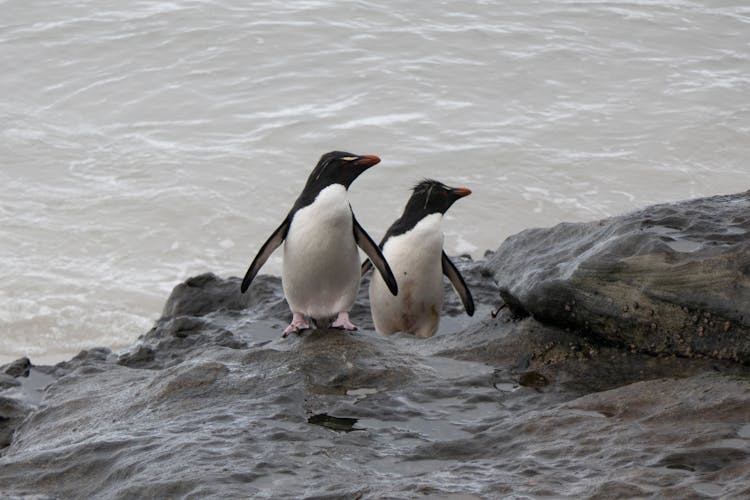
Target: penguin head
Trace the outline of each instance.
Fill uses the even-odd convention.
[[[338,151],[333,151],[322,155],[318,163],[308,179],[306,189],[321,190],[326,187],[333,184],[340,184],[348,189],[352,182],[361,174],[366,170],[380,162],[380,158],[374,155],[358,155],[346,152]]]
[[[406,212],[421,213],[425,215],[436,213],[444,214],[452,205],[456,201],[461,198],[471,194],[471,190],[464,187],[452,188],[438,181],[430,179],[425,179],[417,184],[413,189],[413,193],[407,204]]]

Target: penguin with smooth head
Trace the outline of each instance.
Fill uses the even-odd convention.
[[[262,266],[273,252],[283,243],[282,287],[293,317],[283,336],[310,328],[305,317],[313,319],[317,326],[336,316],[329,327],[350,330],[358,328],[350,321],[349,313],[354,303],[360,284],[360,262],[357,245],[363,250],[378,270],[385,286],[391,294],[397,295],[397,284],[390,268],[379,248],[356,220],[347,197],[348,188],[355,179],[367,169],[379,163],[380,159],[373,155],[357,155],[345,152],[333,151],[323,155],[310,175],[304,188],[286,217],[261,248],[246,273],[241,285],[241,292],[245,292]]]
[[[387,336],[397,332],[411,333],[421,338],[433,337],[438,328],[443,301],[442,275],[447,276],[460,298],[468,315],[472,316],[474,312],[473,298],[462,276],[443,250],[444,235],[441,227],[444,214],[456,200],[471,194],[470,189],[449,187],[438,181],[427,179],[416,185],[401,217],[391,225],[380,244],[383,254],[391,266],[398,284],[399,294],[395,297],[387,292],[387,284],[377,274],[372,277],[369,290],[371,310],[376,330]],[[372,266],[371,261],[365,261],[362,267],[363,276]]]

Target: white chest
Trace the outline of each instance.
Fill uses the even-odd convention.
[[[344,185],[332,185],[321,191],[313,203],[297,211],[292,220],[284,245],[284,258],[282,272],[282,283],[286,297],[293,311],[316,317],[324,317],[342,311],[348,311],[355,300],[359,284],[359,255],[354,238],[352,215]]]
[[[444,239],[442,228],[442,214],[435,213],[423,218],[416,226],[406,233],[390,238],[384,246],[383,253],[392,267],[398,267],[400,274],[404,273],[421,271],[422,275],[441,276],[441,258]]]
[[[390,265],[399,286],[398,296],[394,297],[388,292],[380,277],[374,274],[371,280],[370,289],[371,310],[376,329],[381,333],[387,335],[400,331],[413,333],[419,337],[425,338],[434,335],[438,325],[443,301],[442,270],[441,260],[443,243],[442,214],[432,214],[419,222],[412,230],[389,239],[384,246],[383,253]]]
[[[318,195],[313,203],[304,207],[296,212],[287,235],[287,239],[297,240],[315,237],[324,240],[339,237],[347,231],[352,235],[352,218],[346,188],[338,183],[324,188]]]

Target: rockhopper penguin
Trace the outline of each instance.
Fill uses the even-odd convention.
[[[441,226],[443,215],[456,200],[472,193],[468,188],[452,188],[434,180],[425,180],[416,185],[401,217],[394,222],[386,233],[380,245],[383,254],[391,266],[398,284],[399,294],[395,297],[388,292],[386,284],[377,274],[372,277],[369,290],[371,310],[376,330],[385,335],[401,332],[411,333],[422,339],[433,336],[438,328],[443,301],[442,274],[447,276],[461,299],[468,315],[472,316],[474,312],[473,298],[463,278],[443,250],[444,235]],[[371,263],[366,260],[362,267],[363,276],[371,267]]]
[[[357,155],[336,150],[323,155],[310,175],[304,188],[284,220],[263,245],[247,271],[240,288],[244,294],[259,270],[276,248],[283,244],[282,287],[294,318],[282,336],[309,328],[305,317],[312,318],[318,325],[336,316],[330,327],[355,331],[356,327],[350,320],[349,315],[358,291],[360,280],[360,263],[357,245],[363,250],[378,270],[388,294],[397,295],[397,284],[389,266],[379,248],[356,220],[347,198],[347,191],[352,182],[367,169],[379,163],[380,159],[373,155]]]

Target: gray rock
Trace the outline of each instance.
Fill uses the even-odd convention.
[[[283,339],[279,336],[289,317],[278,278],[260,276],[248,296],[239,295],[239,279],[204,274],[176,287],[155,326],[120,356],[107,349],[92,349],[54,367],[33,367],[30,377],[45,375],[43,401],[18,409],[24,416],[4,428],[11,443],[0,451],[0,496],[78,498],[390,498],[605,497],[610,495],[692,497],[713,487],[729,498],[748,495],[747,450],[750,446],[748,368],[738,363],[670,357],[658,358],[527,318],[519,321],[505,310],[495,315],[501,297],[485,262],[455,259],[474,294],[478,312],[469,319],[447,284],[445,312],[438,335],[426,341],[403,335],[380,337],[371,328],[365,282],[352,315],[360,332],[315,330]]]
[[[262,275],[245,294],[238,293],[241,281],[237,278],[221,279],[211,273],[206,273],[189,279],[175,287],[165,304],[162,314],[163,319],[186,316],[199,317],[219,311],[228,312],[239,312],[247,310],[266,310],[270,304],[283,301],[283,292],[280,288],[280,278],[266,275]]]
[[[736,373],[710,374],[695,361],[675,358],[673,368],[682,366],[683,379],[668,378],[636,383],[586,395],[571,381],[591,362],[596,372],[617,371],[626,363],[607,351],[582,352],[574,334],[539,324],[531,318],[516,322],[503,315],[479,319],[460,335],[439,335],[427,342],[404,336],[384,338],[370,332],[313,331],[283,340],[278,337],[239,348],[211,345],[181,353],[188,358],[169,366],[140,369],[113,363],[106,350],[88,350],[66,366],[67,373],[46,390],[44,403],[25,419],[0,459],[0,482],[10,495],[108,498],[163,497],[364,498],[413,498],[415,494],[440,498],[491,498],[501,495],[581,497],[615,491],[636,496],[648,496],[671,484],[671,496],[686,497],[709,480],[730,497],[747,493],[747,472],[736,464],[747,461],[750,438],[745,411],[750,401],[747,381]],[[647,372],[647,355],[618,352],[631,366],[630,381],[659,376],[657,363]],[[674,425],[689,413],[690,432],[680,432]]]
[[[0,367],[0,371],[8,375],[16,378],[28,376],[30,370],[32,365],[28,357],[22,357],[4,366]]]
[[[162,369],[139,370],[111,363],[106,370],[93,371],[84,366],[63,377],[47,391],[43,406],[24,422],[0,464],[0,484],[17,484],[36,492],[54,491],[64,498],[81,496],[168,497],[188,494],[250,496],[264,489],[262,478],[272,474],[286,474],[300,467],[307,470],[311,464],[324,470],[336,470],[326,455],[315,456],[316,448],[330,439],[330,430],[307,424],[312,416],[330,412],[360,418],[376,413],[398,417],[397,409],[379,411],[376,403],[357,408],[355,396],[346,397],[347,392],[370,387],[377,391],[399,390],[430,370],[413,362],[414,358],[384,339],[375,336],[337,331],[318,330],[303,336],[269,342],[262,347],[244,350],[210,345],[190,359]],[[292,481],[279,495],[290,495],[299,488]],[[44,475],[30,473],[43,467]]]
[[[487,263],[494,273],[504,298],[517,315],[530,314],[542,322],[589,333],[636,351],[692,357],[700,356],[750,363],[750,192],[654,206],[626,215],[589,223],[564,223],[548,229],[530,229],[508,238]]]
[[[13,434],[16,428],[31,411],[31,407],[18,399],[0,396],[0,449],[8,446],[11,442]]]
[[[21,383],[16,378],[10,375],[4,373],[0,373],[0,391],[13,387],[21,386]]]
[[[227,329],[237,326],[248,319],[248,311],[266,311],[283,305],[283,293],[279,296],[281,290],[279,278],[262,275],[247,294],[239,293],[240,280],[236,278],[222,279],[211,273],[207,273],[191,278],[174,288],[164,307],[162,316],[148,333],[139,338],[138,342],[126,353],[120,356],[118,364],[135,368],[161,368],[178,364],[195,352],[199,352],[210,345],[238,348],[246,347],[246,343]]]

